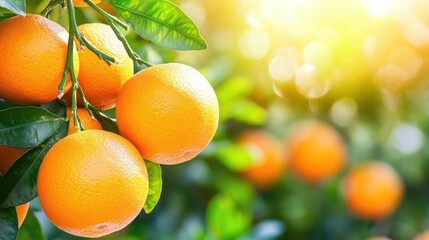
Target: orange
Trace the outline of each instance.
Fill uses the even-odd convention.
[[[252,165],[245,169],[243,172],[244,177],[257,187],[263,189],[267,189],[276,183],[284,175],[286,168],[286,162],[277,143],[268,133],[261,131],[252,131],[246,133],[239,138],[239,143],[248,149],[252,156],[254,161]]]
[[[1,48],[0,55],[0,96],[5,99],[16,104],[27,105],[40,105],[54,100],[58,95],[58,87],[61,81],[66,62],[68,43],[68,32],[60,25],[50,20],[39,15],[31,14],[24,16],[16,16],[8,19],[0,23],[0,44]],[[79,63],[77,55],[74,48],[74,59],[75,73],[79,73]],[[70,80],[63,91],[67,92],[70,89],[71,85]]]
[[[57,227],[73,235],[84,237],[100,237],[122,229],[135,219],[144,205],[148,191],[148,178],[145,164],[137,149],[126,139],[116,134],[101,130],[87,130],[69,135],[59,141],[49,150],[41,164],[38,175],[37,184],[38,195],[41,205],[47,216]]]
[[[354,167],[348,174],[344,180],[344,195],[349,210],[357,216],[369,220],[373,220],[387,217],[392,214],[397,207],[403,195],[403,185],[402,180],[394,170],[390,166],[385,163],[377,161],[373,161]]]
[[[131,79],[126,82],[121,91],[117,100],[116,115],[119,129],[121,134],[128,139],[137,147],[144,158],[162,164],[177,164],[192,159],[205,148],[214,136],[218,124],[219,114],[218,102],[213,89],[206,79],[194,68],[179,63],[162,64],[147,68],[134,75]]]
[[[338,173],[343,167],[346,157],[344,141],[334,128],[324,123],[318,122],[305,122],[298,126],[293,132],[289,140],[289,158],[291,162],[291,166],[295,173],[308,182],[317,183],[325,179]]]
[[[0,145],[0,154],[1,158],[0,165],[0,176],[5,174],[8,170],[18,158],[22,156],[28,149],[24,149],[14,148],[8,146],[2,145]],[[17,208],[16,209],[18,222],[18,228],[21,226],[27,214],[29,207],[29,203],[26,203],[15,207]]]
[[[76,7],[88,7],[88,3],[87,5],[83,0],[73,0],[73,5]],[[101,2],[101,0],[91,0],[92,3],[97,4]]]
[[[101,51],[116,59],[118,63],[114,63],[110,66],[102,60],[97,57],[94,53],[87,49],[83,50],[79,49],[78,53],[80,64],[80,70],[78,80],[88,102],[98,108],[105,109],[109,109],[115,106],[117,96],[123,85],[133,74],[133,62],[128,56],[126,51],[121,42],[117,38],[111,27],[105,24],[97,23],[82,24],[78,28],[83,35],[96,47]],[[71,90],[67,97],[69,101],[71,98]],[[78,103],[82,106],[80,98],[78,96]]]
[[[91,117],[85,108],[77,108],[77,114],[85,130],[86,129],[97,129],[101,130],[103,129],[100,123],[95,119],[91,118]],[[75,133],[76,131],[74,127],[74,119],[72,118],[70,118],[69,122],[68,135]],[[70,115],[71,113],[71,108],[69,107],[67,107],[67,115]]]

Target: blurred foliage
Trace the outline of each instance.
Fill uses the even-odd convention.
[[[392,239],[410,239],[429,228],[429,157],[427,136],[429,131],[429,70],[429,3],[423,0],[344,1],[324,0],[265,0],[215,1],[177,0],[174,2],[192,18],[200,29],[209,46],[207,51],[176,52],[157,47],[132,32],[125,33],[130,45],[142,58],[154,63],[178,61],[197,67],[210,81],[219,99],[221,121],[215,138],[202,154],[191,161],[174,167],[163,166],[163,190],[158,206],[149,214],[141,214],[130,226],[119,232],[103,238],[128,240],[141,239],[292,239],[296,240],[319,239],[363,240],[375,236],[387,236]],[[287,139],[295,124],[310,119],[316,119],[329,123],[339,131],[347,146],[347,164],[341,173],[316,185],[307,183],[296,176],[290,167],[277,184],[266,190],[257,189],[242,178],[241,173],[252,161],[252,155],[236,143],[237,136],[254,129],[264,129],[280,142],[287,153]],[[342,195],[342,179],[354,165],[374,159],[384,161],[393,167],[405,181],[405,192],[400,206],[391,217],[374,221],[364,221],[349,213]],[[36,198],[31,205],[31,211],[36,214],[48,239],[80,239],[66,234],[52,226],[41,211]],[[79,24],[103,19],[88,8],[77,9]],[[28,0],[27,12],[40,12],[48,1]],[[20,231],[20,236],[27,236],[37,224],[29,216]],[[66,12],[56,8],[52,13],[52,19],[66,26]],[[115,11],[103,2],[102,7],[111,14]],[[136,72],[144,67],[135,67]]]

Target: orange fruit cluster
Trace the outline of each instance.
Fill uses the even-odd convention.
[[[92,45],[101,51],[114,58],[116,62],[110,65],[99,59],[95,54],[76,43],[79,50],[73,45],[73,63],[77,79],[87,101],[97,109],[109,109],[116,106],[117,121],[121,135],[102,130],[102,125],[88,114],[87,109],[81,108],[75,109],[79,118],[73,119],[72,109],[68,106],[69,124],[68,135],[56,143],[48,152],[42,162],[37,176],[37,187],[40,203],[48,218],[59,228],[73,235],[84,237],[99,237],[122,229],[135,219],[143,207],[149,191],[148,175],[144,159],[162,164],[178,164],[196,157],[209,143],[213,137],[217,128],[219,116],[219,108],[215,93],[208,81],[194,68],[178,63],[161,64],[147,68],[134,75],[133,64],[122,43],[108,25],[97,23],[79,25],[78,29]],[[0,55],[0,97],[17,105],[41,105],[52,101],[59,96],[58,87],[65,69],[68,46],[68,32],[56,23],[39,15],[28,14],[24,16],[14,16],[0,23],[0,44],[2,48]],[[6,172],[25,150],[2,146],[0,152],[10,157],[1,159],[0,166],[2,172]],[[71,103],[71,84],[69,78],[64,90],[66,102]],[[20,224],[28,209],[28,205],[18,206],[17,211]],[[74,126],[73,121],[80,121],[84,129],[90,130],[78,131]],[[84,0],[75,0],[74,5],[80,7],[87,6]],[[77,99],[78,105],[84,106],[82,96]]]

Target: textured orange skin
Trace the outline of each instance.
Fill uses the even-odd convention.
[[[78,26],[78,28],[85,37],[96,47],[101,51],[118,60],[110,66],[102,60],[98,58],[95,54],[87,49],[78,51],[80,66],[80,70],[78,80],[88,102],[97,108],[108,109],[115,107],[116,99],[123,85],[133,74],[133,62],[128,56],[123,44],[118,40],[112,29],[108,25],[99,23],[91,23]],[[66,97],[70,103],[71,97],[71,90]],[[78,105],[83,106],[79,96],[78,98]]]
[[[13,148],[8,146],[2,145],[0,145],[0,176],[5,174],[17,159],[23,155],[29,149],[25,149]],[[17,216],[18,220],[18,228],[21,226],[27,214],[29,207],[29,203],[25,203],[16,207]]]
[[[257,153],[253,156],[255,161],[253,165],[244,170],[243,175],[247,179],[257,187],[261,189],[268,189],[281,179],[281,177],[284,176],[287,164],[283,155],[277,143],[268,133],[261,131],[251,131],[253,132],[248,132],[241,136],[239,140],[240,144],[250,149],[251,154],[254,150]]]
[[[101,125],[96,119],[92,119],[86,109],[82,108],[77,108],[77,113],[80,120],[85,130],[96,129],[101,130],[103,129]],[[72,118],[70,118],[68,131],[68,135],[75,133],[76,133],[76,131],[74,127],[74,119]],[[71,108],[69,107],[67,107],[67,115],[70,115],[71,113]]]
[[[291,166],[295,172],[303,179],[312,183],[317,183],[325,179],[338,173],[344,166],[346,155],[344,142],[340,135],[330,126],[326,124],[317,122],[306,122],[297,128],[292,134],[290,138],[289,158],[291,162]]]
[[[15,16],[0,23],[0,45],[2,50],[0,52],[0,96],[5,99],[16,104],[27,105],[38,105],[50,102],[58,97],[58,87],[61,81],[66,62],[67,50],[68,32],[60,25],[50,20],[39,15],[32,14],[28,14],[24,17],[20,16]],[[74,59],[75,73],[79,73],[79,63],[76,50],[74,45]],[[66,92],[72,87],[69,78],[64,90]]]
[[[392,214],[397,207],[403,195],[403,184],[402,180],[390,166],[382,162],[373,161],[360,165],[354,168],[349,172],[344,181],[344,193],[346,202],[349,210],[357,216],[369,220],[373,220],[387,217]]]
[[[137,149],[126,139],[116,134],[101,130],[86,130],[68,136],[62,139],[51,148],[45,157],[40,167],[37,182],[38,195],[42,207],[52,223],[61,229],[73,235],[84,237],[100,237],[122,229],[135,219],[143,207],[148,191],[148,180],[146,166]]]
[[[175,63],[162,64],[147,68],[134,75],[123,87],[117,99],[116,116],[121,135],[127,138],[137,147],[144,158],[148,160],[162,164],[177,164],[192,159],[202,151],[209,143],[213,137],[217,128],[219,116],[219,109],[217,99],[213,89],[205,78],[196,70],[186,65]]]
[[[82,0],[73,0],[73,3],[74,7],[88,7],[88,5]],[[101,0],[91,0],[92,3],[97,4],[101,2]]]

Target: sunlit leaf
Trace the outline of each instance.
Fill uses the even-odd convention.
[[[198,50],[207,48],[207,45],[205,41],[200,35],[198,28],[188,16],[178,7],[172,3],[166,0],[147,0],[143,1],[137,0],[110,0],[109,2],[123,19],[124,18],[141,37],[151,41],[155,44],[163,47],[180,50]]]
[[[25,148],[37,146],[43,142],[53,134],[59,127],[62,123],[67,122],[67,119],[54,114],[40,107],[12,107],[0,111],[0,144],[20,148]]]
[[[0,181],[0,208],[8,207],[20,205],[30,201],[37,196],[37,187],[36,189],[37,176],[40,165],[44,157],[50,148],[58,141],[67,135],[68,126],[68,122],[63,122],[62,124],[52,136],[43,143],[36,147],[28,151],[15,162]]]
[[[264,124],[267,118],[266,110],[261,106],[254,102],[246,99],[243,99],[238,101],[232,101],[228,103],[222,105],[220,109],[220,116],[221,120],[233,119],[240,122],[252,125],[260,125]]]
[[[160,198],[162,189],[162,172],[161,168],[159,164],[148,161],[145,161],[148,173],[149,183],[149,189],[147,199],[145,203],[143,208],[147,214],[151,212],[154,209],[158,202]]]
[[[26,7],[26,4],[25,0],[0,0],[0,7],[2,7],[11,11],[14,13],[25,16]]]
[[[15,239],[17,235],[18,229],[17,215],[16,212],[15,208],[0,208],[0,239]]]
[[[31,239],[44,240],[46,239],[41,228],[41,226],[38,220],[32,211],[28,211],[27,215],[23,224],[20,228],[18,232],[17,240],[26,240]]]
[[[236,204],[229,196],[220,194],[212,198],[209,203],[207,209],[207,223],[212,234],[218,239],[238,239],[243,236],[246,235],[250,228],[251,224],[251,217],[249,213],[242,211],[238,208]]]
[[[214,154],[219,161],[226,167],[232,171],[239,172],[245,169],[250,166],[253,162],[252,156],[247,149],[239,145],[236,145],[230,142],[223,141],[219,143],[216,147],[216,151]]]

